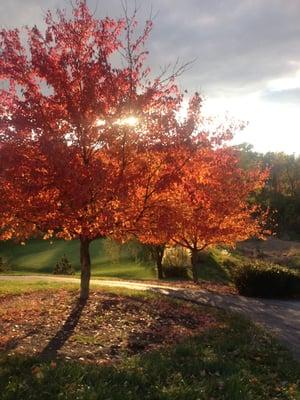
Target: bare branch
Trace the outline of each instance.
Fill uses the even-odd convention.
[[[173,68],[171,63],[166,66],[163,68],[161,68],[161,73],[158,77],[160,85],[161,84],[167,82],[176,78],[180,76],[184,73],[191,69],[192,65],[196,62],[197,58],[191,60],[181,64],[179,64],[179,59],[178,57],[176,61],[173,66]],[[165,76],[169,71],[172,66],[172,70],[169,75]]]

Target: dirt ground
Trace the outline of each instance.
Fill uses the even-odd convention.
[[[0,351],[7,351],[11,354],[17,353],[34,354],[53,359],[59,357],[100,364],[115,361],[127,355],[131,355],[151,350],[178,342],[183,339],[201,332],[215,325],[217,320],[202,308],[188,303],[176,303],[167,299],[154,297],[146,298],[134,296],[124,296],[100,292],[93,292],[86,304],[79,303],[73,292],[61,290],[52,293],[36,292],[19,295],[8,295],[0,297]]]

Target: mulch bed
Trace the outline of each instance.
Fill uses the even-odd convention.
[[[158,349],[162,346],[171,345],[216,325],[216,320],[213,316],[206,313],[205,309],[188,303],[175,302],[164,298],[156,297],[146,298],[135,296],[126,296],[96,291],[92,292],[87,304],[79,304],[76,292],[62,290],[46,293],[41,291],[17,295],[9,295],[0,297],[0,350],[11,354],[20,353],[32,355],[38,355],[52,359],[57,357],[101,364],[119,360],[126,356]]]

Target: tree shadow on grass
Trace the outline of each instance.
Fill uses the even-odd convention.
[[[30,329],[29,331],[25,333],[21,336],[17,337],[13,337],[7,341],[4,345],[0,345],[0,354],[3,350],[3,352],[10,352],[15,350],[21,344],[23,340],[29,337],[37,331],[34,329]]]
[[[132,329],[128,334],[126,351],[130,354],[136,354],[155,349],[161,348],[166,345],[171,346],[181,341],[187,337],[192,337],[210,327],[215,321],[214,317],[210,318],[197,310],[184,304],[181,306],[175,306],[175,303],[163,302],[160,304],[153,303],[152,308],[148,309],[149,315],[149,321],[142,324],[136,329]]]
[[[41,359],[54,358],[57,356],[57,353],[63,346],[73,333],[77,325],[82,314],[84,308],[88,300],[83,300],[78,298],[70,314],[64,324],[50,341],[40,354]]]
[[[140,399],[207,399],[211,398],[237,400],[244,399],[285,397],[289,387],[298,387],[299,368],[285,351],[277,346],[264,335],[258,335],[258,331],[244,320],[226,317],[226,324],[163,350],[147,353],[130,363],[100,366],[82,364],[77,362],[59,363],[54,368],[34,358],[17,355],[12,357],[0,359],[0,393],[13,393],[11,398],[25,400],[56,399],[61,398],[61,393],[66,393],[69,399],[76,398],[78,388],[82,399],[121,399],[125,400]],[[43,378],[33,378],[33,372],[37,367]],[[17,392],[11,392],[15,387]]]

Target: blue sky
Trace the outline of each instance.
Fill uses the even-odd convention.
[[[150,51],[149,62],[154,71],[158,71],[160,66],[175,62],[178,56],[182,61],[196,60],[190,69],[179,78],[180,87],[191,92],[197,90],[206,97],[204,112],[221,117],[227,112],[233,117],[249,122],[244,131],[236,136],[235,143],[246,142],[253,144],[257,151],[285,151],[289,153],[300,153],[300,0],[136,0],[140,8],[139,14],[141,22],[150,14],[151,5],[155,16],[153,31],[149,39],[148,47]],[[42,15],[48,8],[59,7],[68,7],[69,1],[45,0],[0,0],[0,25],[6,27],[37,24],[42,25]],[[122,16],[121,0],[91,0],[87,1],[93,10],[97,4],[96,16]],[[129,10],[134,4],[135,0],[127,0]]]

